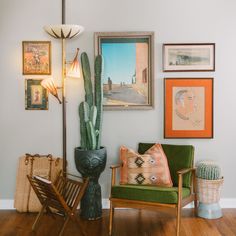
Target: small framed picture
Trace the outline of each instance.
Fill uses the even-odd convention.
[[[104,94],[103,106],[105,110],[119,110],[142,109],[153,109],[154,103],[153,86],[154,70],[154,59],[153,55],[154,45],[154,32],[97,32],[95,35],[95,55],[101,54],[104,59],[104,72],[103,76],[104,80],[103,85],[103,96]]]
[[[49,41],[23,41],[22,44],[22,54],[23,60],[22,58],[23,64],[23,75],[50,75],[51,73],[51,42]]]
[[[28,110],[48,110],[48,93],[46,89],[42,87],[41,83],[42,79],[26,79],[25,82],[25,109]]]
[[[164,138],[213,138],[213,78],[165,78],[164,85],[164,99],[165,103],[164,112]]]
[[[195,72],[200,71],[215,71],[215,43],[208,43],[204,44],[200,43],[194,44],[163,44],[163,66],[165,72],[184,72],[191,71]]]

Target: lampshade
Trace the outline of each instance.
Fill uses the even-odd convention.
[[[61,100],[59,98],[58,94],[57,89],[52,78],[47,78],[43,80],[42,80],[41,84],[46,90],[47,88],[47,91],[57,98],[60,104],[61,104]]]
[[[77,25],[73,25],[64,24],[60,25],[50,25],[44,26],[44,30],[50,35],[55,38],[62,39],[70,39],[78,35],[83,32],[84,28],[83,26]]]
[[[81,77],[80,64],[78,58],[79,48],[77,48],[77,51],[75,56],[68,71],[66,75],[67,75],[67,77],[81,78],[79,77]]]

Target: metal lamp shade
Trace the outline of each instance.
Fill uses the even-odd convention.
[[[50,25],[44,26],[44,30],[50,35],[55,38],[60,39],[70,39],[75,37],[82,33],[84,29],[84,27],[79,25],[73,25],[64,24],[60,25]]]

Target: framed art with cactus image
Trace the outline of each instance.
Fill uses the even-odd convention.
[[[42,79],[26,79],[25,82],[25,109],[28,110],[48,110],[48,93],[46,89],[42,87],[41,83],[42,81]]]
[[[95,55],[102,55],[104,60],[104,73],[103,90],[104,96],[103,105],[104,109],[109,110],[138,109],[152,109],[154,105],[153,90],[154,64],[153,50],[154,50],[154,32],[97,32],[95,35]]]
[[[51,42],[49,41],[23,41],[22,44],[22,53],[23,71],[23,75],[50,75],[51,73]]]
[[[165,78],[164,85],[164,99],[165,103],[164,120],[164,138],[213,138],[213,78]]]

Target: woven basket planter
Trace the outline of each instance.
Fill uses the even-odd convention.
[[[197,179],[197,194],[199,202],[207,204],[210,204],[219,202],[220,198],[221,188],[223,184],[223,176],[221,179],[213,180],[209,180],[198,178]]]

